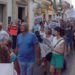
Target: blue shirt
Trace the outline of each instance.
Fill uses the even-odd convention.
[[[33,34],[33,33],[29,32],[24,35],[22,33],[18,35],[17,39],[18,53],[18,57],[19,61],[27,61],[25,62],[35,61],[35,50],[34,45],[36,44],[37,40],[36,36]]]

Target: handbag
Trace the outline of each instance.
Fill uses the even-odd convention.
[[[46,60],[50,62],[52,57],[52,52],[51,52],[47,54],[45,58],[46,58]],[[55,48],[59,43],[59,42],[63,40],[64,39],[62,39],[58,40],[58,41],[54,47]],[[49,46],[49,45],[48,44],[48,46]]]
[[[45,57],[47,61],[51,61],[52,56],[52,52],[49,53],[45,56],[47,57]]]

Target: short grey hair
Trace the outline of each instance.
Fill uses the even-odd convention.
[[[28,24],[29,23],[24,22],[20,25],[23,25],[28,32],[29,27]]]

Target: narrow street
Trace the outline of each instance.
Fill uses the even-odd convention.
[[[75,0],[0,0],[0,75],[75,75]],[[63,66],[64,68],[66,70],[63,70]],[[64,63],[64,59],[65,57],[65,61]]]
[[[63,75],[75,75],[75,53],[72,54],[66,58],[67,64],[67,68],[65,72],[64,71]],[[38,67],[37,65],[35,66],[34,67],[34,75],[44,75],[44,68],[40,67],[42,66]],[[49,72],[48,75],[50,75]]]
[[[75,53],[73,54],[67,58],[67,69],[64,73],[63,75],[75,75]]]

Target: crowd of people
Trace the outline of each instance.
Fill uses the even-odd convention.
[[[45,72],[44,75],[47,75],[47,66],[49,67],[49,71],[50,75],[56,75],[54,74],[61,75],[62,75],[62,70],[64,67],[64,54],[69,55],[73,52],[74,54],[75,46],[75,28],[74,26],[75,22],[73,21],[68,21],[60,20],[59,22],[55,21],[48,21],[50,22],[44,21],[37,23],[36,21],[35,24],[32,29],[32,30],[29,31],[29,28],[27,23],[25,22],[18,21],[14,23],[10,23],[10,25],[8,25],[8,29],[6,30],[7,31],[3,30],[3,25],[4,24],[0,23],[0,63],[9,63],[14,62],[14,66],[16,71],[18,75],[33,75],[33,66],[34,64],[38,64],[39,67],[40,65],[44,67],[45,68]],[[16,32],[17,34],[15,35],[10,33],[11,26],[16,26]],[[52,25],[52,24],[54,24],[53,28]],[[55,23],[52,23],[53,22]]]
[[[52,35],[54,35],[54,29],[55,27],[59,27],[63,30],[62,33],[63,37],[65,41],[66,46],[67,50],[66,48],[67,52],[68,55],[70,52],[70,51],[73,52],[70,50],[74,50],[75,48],[75,21],[74,20],[70,20],[64,21],[62,18],[60,21],[56,21],[52,20],[54,21],[48,21],[50,22],[45,21],[40,24],[39,22],[39,24],[37,23],[36,22],[34,27],[33,28],[35,33],[35,31],[39,31],[40,35],[44,37],[45,31],[47,28],[51,29],[52,31]],[[54,22],[55,23],[53,23],[53,22]],[[52,26],[53,25],[53,28]]]

